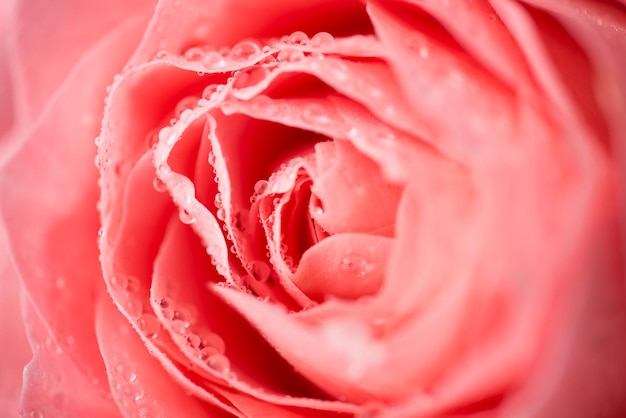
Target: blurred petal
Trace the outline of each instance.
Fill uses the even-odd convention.
[[[83,416],[104,417],[116,417],[120,415],[112,400],[106,380],[100,381],[98,377],[93,377],[86,379],[83,367],[87,368],[97,366],[93,364],[85,365],[78,365],[72,361],[72,354],[62,349],[40,318],[29,301],[24,297],[24,318],[29,338],[34,354],[33,359],[25,369],[21,406],[25,416],[44,416],[65,417],[69,418]]]
[[[0,289],[0,341],[11,342],[3,345],[0,351],[0,395],[0,416],[12,416],[19,409],[23,370],[30,358],[32,353],[26,335],[20,307],[21,295],[21,289],[20,278],[10,260],[10,250],[6,242],[4,227],[3,225],[0,232],[0,280],[1,284]]]
[[[93,165],[95,154],[93,139],[98,133],[105,88],[130,52],[127,41],[138,35],[142,29],[140,19],[135,18],[122,24],[84,57],[58,92],[52,106],[48,107],[26,136],[24,145],[16,156],[3,170],[1,178],[2,211],[17,267],[23,279],[24,291],[28,294],[35,310],[61,347],[76,364],[80,365],[88,380],[97,379],[104,382],[104,370],[95,339],[93,313],[91,309],[94,292],[101,279],[97,245],[99,223],[96,209],[97,193],[97,172]]]
[[[31,120],[39,114],[56,91],[71,75],[72,68],[90,52],[93,46],[101,41],[130,17],[139,14],[141,22],[139,25],[145,28],[154,0],[116,0],[105,3],[88,4],[80,0],[69,0],[58,2],[51,2],[44,0],[17,1],[14,26],[15,38],[10,50],[9,59],[13,61],[13,70],[16,77],[20,120],[25,121]],[[131,50],[139,39],[140,31],[132,35],[127,34],[125,38],[125,50]],[[103,55],[112,58],[117,56],[117,52]],[[123,63],[117,65],[118,70],[123,67]]]

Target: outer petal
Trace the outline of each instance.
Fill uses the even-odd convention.
[[[0,280],[1,284],[0,289],[0,341],[10,341],[10,344],[3,344],[0,349],[0,390],[0,416],[13,416],[19,408],[19,402],[23,370],[31,355],[31,351],[26,336],[20,308],[21,292],[21,287],[18,274],[11,262],[10,256],[3,225],[0,237]]]
[[[152,7],[153,0],[119,0],[103,3],[86,3],[81,0],[68,0],[60,2],[51,2],[43,0],[16,1],[16,12],[14,24],[14,37],[9,53],[17,83],[17,93],[19,97],[18,115],[21,121],[30,120],[42,111],[45,105],[79,60],[97,42],[127,18],[137,13],[143,14],[144,23],[147,16],[144,12]],[[134,42],[128,42],[127,47],[133,48]]]
[[[91,416],[101,418],[119,416],[104,380],[99,382],[98,377],[86,378],[83,371],[78,368],[72,358],[72,353],[64,351],[54,340],[54,336],[49,333],[45,323],[41,321],[30,302],[23,298],[25,322],[34,354],[33,360],[29,363],[24,372],[24,384],[22,394],[21,406],[24,416],[47,416],[64,417]],[[14,412],[10,416],[14,416]]]
[[[9,60],[3,58],[0,62],[0,90],[2,93],[0,96],[0,141],[5,133],[13,123],[14,116],[13,89]],[[9,27],[9,23],[13,17],[14,1],[4,1],[0,6],[0,56],[4,57],[8,56],[8,51]]]
[[[170,377],[162,366],[148,351],[145,346],[107,296],[103,295],[98,304],[96,319],[96,330],[100,347],[107,369],[108,380],[113,392],[113,398],[124,415],[128,417],[174,417],[178,416],[201,417],[225,417],[229,415],[206,402],[186,393],[185,389]]]
[[[258,2],[251,0],[224,1],[200,0],[182,2],[175,0],[161,0],[141,46],[133,58],[133,62],[141,62],[151,59],[160,50],[178,53],[197,44],[209,43],[218,48],[222,46],[232,46],[248,37],[282,36],[297,30],[313,33],[327,31],[338,35],[358,33],[371,33],[371,27],[359,1],[353,0],[338,2],[331,0],[320,0],[313,2],[306,0],[289,1],[277,0]],[[183,26],[179,22],[186,22]]]
[[[17,266],[23,278],[24,289],[30,296],[34,309],[44,320],[57,342],[73,361],[79,364],[90,381],[104,382],[104,370],[95,339],[93,327],[93,312],[88,309],[95,290],[95,284],[101,280],[97,249],[98,216],[96,211],[97,179],[93,163],[95,148],[92,142],[98,132],[105,87],[117,70],[122,66],[142,28],[143,18],[136,18],[123,24],[93,49],[80,63],[56,96],[54,104],[40,118],[29,133],[24,146],[2,173],[2,210]]]

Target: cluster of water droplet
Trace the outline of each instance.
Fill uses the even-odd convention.
[[[219,374],[227,374],[230,370],[230,363],[228,359],[225,355],[225,343],[221,337],[205,328],[195,326],[197,319],[195,310],[191,307],[178,305],[172,298],[166,297],[162,297],[158,302],[158,307],[160,311],[160,315],[164,322],[165,327],[172,331],[174,339],[185,345],[185,350],[191,353],[192,357],[206,365],[212,371]]]

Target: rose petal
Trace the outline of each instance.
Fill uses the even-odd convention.
[[[382,44],[381,49],[395,76],[405,97],[412,106],[417,122],[425,125],[431,136],[427,138],[436,147],[451,157],[467,164],[477,164],[486,160],[501,159],[501,148],[511,136],[510,131],[514,124],[512,112],[514,107],[512,94],[474,63],[464,59],[433,43],[405,23],[400,16],[377,5],[369,4],[368,11]],[[424,47],[428,48],[429,56],[423,57],[414,51]],[[495,143],[491,138],[499,138],[502,142]]]
[[[358,33],[371,33],[371,26],[363,10],[361,2],[354,0],[339,3],[326,0],[313,1],[301,0],[285,3],[280,0],[274,0],[261,3],[247,0],[225,1],[202,0],[191,3],[181,2],[174,0],[162,0],[158,3],[156,12],[149,26],[145,37],[134,58],[134,62],[142,62],[150,59],[161,50],[178,53],[195,45],[210,42],[214,47],[231,46],[247,38],[256,37],[282,36],[297,30],[308,32],[311,36],[318,32],[324,31],[339,35]],[[177,22],[187,22],[183,26]]]
[[[626,304],[623,297],[623,278],[620,268],[621,263],[615,220],[611,219],[599,228],[594,236],[592,255],[579,287],[573,287],[570,294],[561,293],[558,297],[566,301],[551,326],[551,330],[543,342],[544,350],[532,374],[526,379],[519,393],[512,397],[503,410],[503,414],[514,414],[522,411],[536,417],[552,417],[556,416],[585,417],[601,414],[605,416],[617,417],[626,414],[626,388],[623,383],[623,377],[626,373]]]
[[[6,235],[3,224],[0,228],[0,277],[2,277],[2,285],[0,289],[0,340],[10,342],[4,345],[0,351],[0,393],[0,415],[8,416],[12,415],[19,409],[23,370],[30,358],[32,353],[26,336],[20,308],[21,292],[20,278],[10,260],[10,250],[6,242]]]
[[[15,108],[13,89],[13,76],[9,59],[0,60],[0,89],[3,93],[0,99],[0,146],[3,146],[3,138],[8,130],[13,125],[15,116],[14,114]],[[9,23],[13,17],[14,2],[10,1],[5,1],[0,7],[0,39],[3,39],[0,43],[0,53],[4,57],[9,57],[9,46],[7,40],[10,39],[9,34]]]
[[[179,347],[195,365],[193,371],[214,381],[227,380],[230,387],[272,403],[308,406],[315,409],[332,410],[343,407],[321,399],[327,397],[291,369],[253,329],[234,314],[231,309],[212,293],[207,285],[215,281],[211,278],[217,275],[197,237],[190,228],[173,217],[169,224],[166,238],[155,262],[155,273],[151,291],[151,296],[159,316]],[[204,358],[203,353],[218,356],[221,364],[226,357],[226,366],[218,366],[210,357]],[[227,399],[235,395],[230,392],[223,392]],[[202,341],[202,346],[195,344],[195,340]],[[180,277],[193,278],[180,281]]]
[[[24,371],[24,382],[21,403],[21,409],[25,416],[46,416],[71,417],[82,416],[107,417],[116,417],[120,414],[111,400],[109,388],[106,384],[105,378],[93,377],[86,379],[85,374],[90,375],[72,360],[72,353],[64,351],[47,329],[46,324],[42,321],[29,301],[23,298],[24,312],[24,318],[30,342],[33,348],[33,358]],[[86,367],[98,367],[96,363],[86,365]],[[12,410],[11,415],[16,412]]]
[[[615,51],[626,51],[626,16],[612,5],[606,3],[572,0],[567,2],[525,2],[547,11],[564,26],[589,57],[593,70],[593,79],[592,86],[596,100],[602,112],[609,131],[610,144],[614,157],[617,162],[616,166],[621,172],[621,177],[622,190],[619,197],[622,207],[626,199],[626,194],[624,190],[626,175],[624,171],[626,154],[622,139],[626,134],[626,119],[622,117],[626,104],[626,72],[622,70],[626,67],[626,54],[615,53]]]
[[[580,80],[589,80],[589,64],[579,48],[563,30],[554,21],[550,22],[546,16],[539,13],[531,14],[530,10],[525,8],[520,4],[504,3],[499,0],[493,0],[492,3],[517,41],[527,59],[532,65],[531,70],[545,94],[561,112],[559,116],[563,123],[577,125],[579,130],[588,132],[590,129],[582,122],[591,119],[593,127],[605,135],[606,129],[597,114],[597,107],[589,83]],[[586,111],[582,114],[578,106],[584,106]],[[587,136],[592,137],[590,131]]]
[[[126,416],[149,416],[154,417],[177,416],[220,417],[232,416],[226,412],[210,404],[187,393],[184,388],[169,376],[158,361],[148,353],[145,346],[108,298],[104,296],[98,303],[96,319],[96,330],[100,347],[107,369],[108,380],[111,386],[114,400],[121,412]]]
[[[380,287],[384,279],[384,274],[393,239],[371,235],[351,233],[345,233],[328,237],[318,243],[305,252],[292,281],[303,291],[318,300],[321,296],[336,296],[342,298],[356,298],[361,296],[374,294]]]
[[[507,29],[498,18],[496,13],[487,0],[476,0],[469,2],[446,2],[427,0],[415,0],[410,2],[425,10],[439,21],[455,37],[456,41],[465,47],[475,58],[514,88],[518,86],[527,86],[531,82],[526,64],[524,59]],[[422,24],[416,22],[413,26],[415,31],[421,31]],[[418,51],[421,55],[428,55],[429,51],[426,49]]]
[[[323,143],[316,146],[316,161],[319,167],[313,177],[312,191],[321,201],[323,210],[311,213],[315,220],[327,231],[332,234],[344,232],[364,232],[386,236],[392,236],[396,210],[401,194],[401,188],[386,181],[378,165],[356,150],[353,145],[346,141],[335,141],[327,144]]]
[[[110,221],[105,217],[112,216],[113,211],[109,208],[123,194],[125,179],[134,163],[151,150],[157,140],[158,129],[168,125],[171,118],[175,117],[174,113],[177,103],[191,93],[201,94],[203,81],[195,72],[184,71],[161,61],[148,63],[131,69],[119,76],[113,84],[106,105],[98,147],[102,174],[102,193],[101,197],[103,224],[106,230]],[[154,89],[155,84],[160,89]]]
[[[31,0],[16,2],[15,27],[15,42],[10,51],[15,64],[16,90],[20,98],[18,111],[21,120],[30,120],[40,113],[58,87],[68,80],[74,78],[71,71],[75,64],[91,53],[93,46],[120,29],[120,22],[135,20],[139,27],[145,27],[150,16],[153,0],[122,0],[86,7],[80,0],[54,4],[44,1]],[[119,52],[103,53],[102,57],[113,59],[124,51],[131,51],[141,36],[142,30],[132,33],[127,33],[124,37],[124,46]],[[94,80],[93,74],[80,80]],[[114,66],[118,71],[123,65],[118,65]]]
[[[138,34],[141,29],[140,22],[131,20],[121,25],[81,60],[70,79],[85,81],[81,83],[69,82],[63,85],[55,97],[54,106],[48,107],[24,138],[25,144],[15,158],[7,165],[2,174],[2,211],[14,253],[15,261],[23,280],[24,290],[29,295],[36,310],[61,346],[86,375],[89,380],[95,378],[104,382],[104,370],[95,339],[93,327],[93,313],[88,307],[101,276],[96,242],[99,223],[96,210],[97,192],[97,181],[93,163],[93,144],[90,139],[97,135],[105,87],[117,69],[124,63],[129,52],[128,39]]]

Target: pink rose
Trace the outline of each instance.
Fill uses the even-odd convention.
[[[189,0],[115,1],[101,3],[21,2],[6,14],[7,95],[2,96],[3,134],[2,215],[21,283],[22,313],[33,356],[24,373],[20,415],[27,417],[201,417],[621,417],[626,415],[626,293],[623,256],[626,149],[626,3],[622,1],[562,0],[470,0],[277,2]]]

